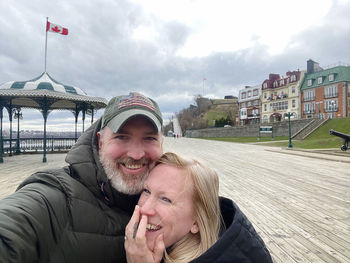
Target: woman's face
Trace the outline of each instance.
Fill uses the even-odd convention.
[[[147,215],[148,221],[146,234],[147,244],[149,249],[153,250],[155,240],[157,236],[163,233],[163,239],[166,247],[170,246],[178,241],[188,233],[190,232],[194,234],[198,232],[198,227],[193,215],[193,182],[187,174],[185,170],[170,165],[162,164],[158,164],[151,172],[144,185],[144,189],[139,200],[139,205],[141,208],[141,214]]]

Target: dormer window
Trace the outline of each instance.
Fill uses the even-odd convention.
[[[312,86],[312,79],[308,79],[310,80],[307,80],[307,86]]]
[[[296,75],[291,75],[291,81],[296,81]]]
[[[283,79],[281,80],[280,81],[280,86],[284,85],[284,79]]]
[[[322,84],[323,80],[323,79],[322,75],[321,77],[318,77],[317,82],[318,84]]]
[[[277,81],[274,81],[273,83],[273,87],[277,87],[278,85]]]
[[[266,82],[263,84],[263,88],[267,88],[267,84]]]
[[[329,82],[330,81],[334,81],[334,74],[330,74],[328,77]]]

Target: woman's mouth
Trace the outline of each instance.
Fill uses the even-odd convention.
[[[151,232],[158,231],[160,228],[161,230],[161,227],[157,225],[149,224],[147,224],[146,229],[146,230]]]

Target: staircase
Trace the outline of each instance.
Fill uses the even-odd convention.
[[[302,140],[304,139],[328,121],[328,119],[314,119],[309,123],[302,129],[292,136],[293,139],[298,140]]]

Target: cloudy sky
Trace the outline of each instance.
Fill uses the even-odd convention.
[[[226,95],[238,95],[238,90],[247,85],[260,85],[272,73],[283,75],[290,70],[305,69],[307,60],[311,58],[324,67],[341,62],[350,64],[350,0],[296,0],[292,1],[280,0],[247,0],[243,1],[225,0],[60,0],[53,1],[36,0],[0,0],[0,84],[13,80],[28,80],[40,75],[44,70],[45,30],[46,16],[51,22],[69,28],[68,37],[52,33],[48,34],[47,72],[58,81],[81,88],[89,95],[102,97],[109,99],[114,96],[136,91],[143,93],[158,101],[165,120],[169,120],[172,115],[193,103],[193,95],[198,94],[215,98],[222,98]],[[62,112],[52,112],[49,117],[49,130],[61,129],[72,130],[74,119],[72,113]],[[22,129],[41,128],[41,115],[37,112],[25,110]]]

